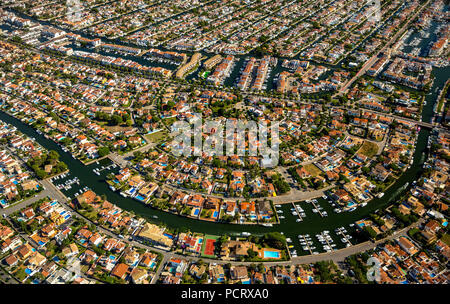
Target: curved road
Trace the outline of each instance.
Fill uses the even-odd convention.
[[[162,254],[163,258],[156,273],[151,283],[155,284],[166,262],[172,258],[178,258],[192,260],[197,260],[201,259],[208,263],[240,265],[246,265],[255,264],[255,262],[244,262],[202,258],[178,254],[157,248],[148,246],[134,240],[122,239],[115,233],[94,223],[70,207],[67,203],[67,197],[48,180],[42,180],[45,189],[36,196],[6,209],[2,209],[0,213],[8,215],[29,205],[41,198],[48,196],[57,200],[66,208],[72,211],[73,216],[83,219],[88,223],[96,226],[99,232],[112,237],[119,239],[128,244],[144,249]],[[416,227],[424,221],[422,219],[417,222],[409,226],[404,228],[385,238],[374,242],[369,241],[330,252],[327,252],[315,255],[310,255],[295,257],[288,261],[283,261],[263,262],[264,265],[283,265],[287,266],[291,265],[306,264],[327,260],[331,260],[335,262],[343,261],[347,257],[354,254],[372,249],[378,245],[388,240],[391,240],[405,233],[411,228]]]

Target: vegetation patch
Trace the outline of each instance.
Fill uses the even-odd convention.
[[[378,145],[374,143],[368,141],[364,141],[363,145],[361,147],[358,152],[370,158],[376,155],[378,151]]]

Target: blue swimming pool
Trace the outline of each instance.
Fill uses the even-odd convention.
[[[135,198],[138,200],[142,201],[146,200],[145,199],[143,196],[139,195],[138,194]]]
[[[264,250],[264,258],[280,258],[280,253],[276,251]]]
[[[199,213],[199,209],[195,209],[194,214],[194,215],[198,215]]]

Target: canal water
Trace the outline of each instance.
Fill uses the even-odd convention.
[[[299,203],[307,215],[303,222],[296,222],[297,217],[291,214],[292,204],[282,205],[279,209],[283,211],[281,223],[272,227],[265,227],[258,225],[242,225],[214,223],[191,219],[160,211],[144,205],[130,198],[125,198],[110,190],[103,178],[110,172],[114,172],[112,168],[102,171],[100,177],[91,170],[98,168],[109,166],[108,160],[86,166],[61,149],[55,142],[39,134],[32,128],[14,117],[9,115],[4,112],[0,112],[0,120],[16,126],[18,130],[31,137],[35,138],[37,142],[49,150],[56,150],[61,156],[61,160],[67,164],[71,175],[65,179],[78,177],[80,181],[79,188],[88,187],[100,195],[105,194],[108,200],[122,208],[144,217],[151,222],[161,223],[173,228],[187,228],[193,231],[218,235],[225,234],[238,234],[244,231],[259,235],[273,231],[283,232],[285,236],[291,238],[294,246],[297,250],[298,255],[309,254],[301,249],[297,236],[299,234],[310,234],[314,242],[316,241],[314,235],[328,229],[338,248],[345,246],[334,233],[335,228],[344,226],[349,230],[349,224],[366,217],[369,213],[392,204],[405,189],[404,185],[410,184],[419,177],[422,171],[422,167],[427,155],[427,141],[431,131],[423,128],[419,133],[412,166],[385,192],[384,198],[377,198],[369,202],[366,207],[358,208],[354,212],[333,213],[332,208],[326,200],[319,198],[318,202],[328,213],[328,217],[323,218],[317,213],[311,212],[312,206],[304,202]],[[435,80],[430,94],[426,96],[427,103],[423,110],[423,121],[430,121],[433,114],[433,105],[436,100],[438,89],[443,86],[449,75],[450,67],[433,69]],[[64,191],[72,198],[75,190]],[[317,251],[321,252],[321,245],[316,243]]]
[[[286,237],[291,238],[294,246],[297,250],[298,255],[304,255],[309,253],[302,250],[297,238],[298,234],[310,234],[318,252],[322,252],[320,244],[316,244],[314,235],[328,229],[338,248],[345,246],[334,233],[335,229],[343,226],[350,231],[349,225],[375,211],[391,204],[408,188],[404,186],[409,185],[420,176],[423,164],[427,157],[427,142],[431,131],[424,128],[419,132],[416,148],[413,158],[413,164],[390,188],[385,191],[383,198],[377,198],[369,202],[366,207],[358,208],[352,212],[334,213],[333,209],[326,200],[319,198],[318,202],[328,213],[328,217],[321,218],[319,214],[311,212],[312,206],[304,202],[299,203],[307,215],[303,222],[296,222],[297,217],[291,214],[292,204],[287,204],[278,209],[283,211],[281,215],[285,217],[280,224],[272,227],[265,227],[258,225],[242,225],[214,223],[191,219],[160,211],[144,205],[130,198],[125,198],[110,190],[104,180],[106,175],[111,172],[115,172],[113,168],[103,170],[100,175],[96,175],[92,170],[110,165],[109,160],[105,160],[86,166],[61,149],[59,145],[39,134],[32,128],[12,116],[0,111],[0,120],[16,126],[18,130],[31,137],[35,138],[37,142],[49,150],[56,150],[61,156],[61,160],[67,164],[70,171],[70,175],[54,182],[58,184],[63,184],[77,176],[80,181],[79,185],[73,184],[71,189],[66,190],[62,189],[64,193],[72,198],[80,189],[88,187],[100,195],[105,194],[109,201],[128,211],[132,211],[136,214],[145,217],[148,221],[166,225],[173,228],[186,228],[192,231],[218,235],[225,234],[239,234],[243,231],[258,235],[273,231],[283,232]],[[422,121],[430,122],[433,115],[433,107],[436,100],[438,91],[443,87],[450,74],[450,67],[434,68],[432,73],[435,78],[430,94],[426,95],[427,102],[422,111]],[[238,76],[239,70],[242,66],[244,61],[244,56],[236,56],[237,62],[232,73],[225,81],[226,86],[232,85]],[[268,89],[272,89],[273,77],[281,71],[282,58],[279,58],[277,67],[273,68],[268,81]],[[140,59],[139,63],[151,65],[147,60]],[[133,59],[131,55],[126,59]],[[426,39],[425,44],[430,42]],[[161,66],[158,62],[156,65]]]

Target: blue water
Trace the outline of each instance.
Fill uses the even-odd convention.
[[[141,201],[144,201],[145,199],[143,196],[139,195],[137,195],[136,198],[137,199]]]
[[[213,214],[213,216],[215,219],[218,215],[218,213],[216,210]]]
[[[199,209],[195,209],[194,214],[194,215],[198,215],[199,213]]]
[[[279,252],[274,251],[270,251],[266,250],[264,252],[264,258],[279,258],[280,256]]]

